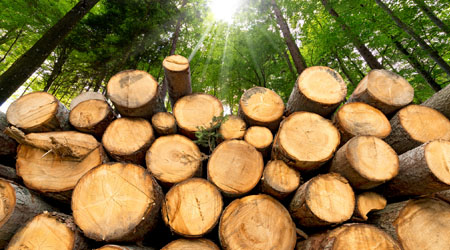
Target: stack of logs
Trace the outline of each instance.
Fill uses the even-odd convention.
[[[0,159],[16,159],[15,169],[0,165],[0,234],[0,248],[11,249],[221,249],[329,249],[450,249],[450,85],[437,93],[422,105],[411,105],[415,91],[404,78],[385,70],[371,70],[344,104],[348,91],[341,76],[330,68],[318,66],[307,68],[298,78],[286,105],[277,93],[267,88],[257,87],[246,90],[240,99],[238,115],[231,115],[223,120],[215,118],[222,116],[224,109],[220,100],[208,94],[192,93],[189,64],[186,58],[176,55],[164,59],[165,81],[173,108],[172,113],[164,111],[164,87],[145,71],[131,70],[118,73],[108,81],[107,98],[98,93],[83,93],[72,101],[69,112],[55,97],[44,92],[36,92],[23,96],[12,103],[6,114],[0,114]],[[205,132],[222,134],[222,138],[214,150],[195,144],[196,137]]]

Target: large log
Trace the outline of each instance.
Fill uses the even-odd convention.
[[[79,95],[72,100],[70,104],[70,110],[72,110],[79,104],[85,101],[92,100],[94,100],[107,101],[105,97],[102,93],[87,91],[89,92],[84,92]]]
[[[114,120],[106,129],[102,138],[103,145],[111,157],[117,161],[123,161],[141,164],[144,162],[145,154],[148,149],[154,140],[154,133],[151,124],[146,120],[142,118],[127,118],[125,117]]]
[[[341,223],[351,218],[355,205],[355,196],[353,191],[347,180],[340,175],[335,173],[331,173],[323,175],[318,175],[302,185],[297,190],[289,206],[289,210],[293,218],[301,225],[305,227],[318,227]]]
[[[385,208],[387,204],[387,200],[382,196],[379,194],[372,192],[365,192],[358,195],[357,196],[356,201],[356,205],[355,209],[354,216],[359,219],[359,218],[365,221],[368,220],[368,214],[371,212],[381,210]]]
[[[341,144],[343,144],[353,137],[365,135],[375,136],[381,138],[387,137],[391,131],[391,126],[389,121],[383,113],[377,109],[365,103],[356,102],[354,103],[349,103],[345,104],[337,111],[333,117],[333,124],[337,127],[341,134]]]
[[[235,200],[226,207],[222,215],[219,226],[219,238],[223,249],[246,249],[263,250],[267,249],[290,250],[295,247],[296,239],[296,228],[288,212],[284,206],[270,196],[261,194],[262,195],[254,195]]]
[[[36,216],[23,226],[14,236],[8,244],[7,250],[36,249],[80,250],[88,249],[88,245],[82,233],[76,225],[74,224],[72,216],[54,212],[49,213],[45,212]]]
[[[200,237],[211,231],[217,223],[222,212],[223,203],[221,195],[217,188],[209,182],[203,179],[197,178],[191,178],[172,187],[166,194],[162,207],[162,216],[165,222],[173,232],[186,237]]]
[[[0,111],[0,156],[13,156],[16,152],[17,144],[13,139],[6,135],[3,131],[7,128],[8,124],[6,117],[4,113]]]
[[[66,107],[53,96],[45,92],[35,92],[28,94],[21,97],[12,103],[7,110],[7,119],[10,124],[23,130],[26,132],[45,132],[57,130],[67,130],[70,128],[68,120],[69,112]]]
[[[208,180],[218,187],[219,190],[225,195],[234,197],[242,195],[253,189],[258,183],[262,175],[264,164],[262,156],[255,148],[246,142],[241,140],[229,140],[220,144],[213,152],[208,162],[207,171]]]
[[[157,134],[161,136],[175,134],[177,131],[177,127],[175,118],[171,113],[167,112],[159,112],[152,116],[151,122]]]
[[[261,152],[264,157],[267,157],[270,153],[271,146],[273,141],[273,134],[268,128],[259,126],[253,126],[249,128],[248,128],[246,132],[245,133],[244,140]]]
[[[151,230],[156,225],[163,197],[161,188],[151,174],[141,167],[133,164],[121,163],[108,163],[100,166],[94,169],[83,176],[78,183],[73,192],[72,201],[72,209],[75,222],[81,229],[86,236],[97,241],[116,242],[129,242],[142,240],[145,234]]]
[[[86,100],[80,103],[70,110],[69,120],[72,126],[78,130],[83,132],[92,134],[96,136],[97,138],[101,138],[108,125],[116,118],[111,108],[107,102],[103,100],[93,99],[89,99],[91,100]]]
[[[279,95],[273,91],[269,89],[262,87],[253,87],[253,88],[246,90],[241,97],[239,104],[239,116],[250,126],[263,126],[275,131],[277,130],[283,114],[285,106],[283,101]]]
[[[146,163],[148,169],[158,181],[167,186],[170,186],[188,179],[196,175],[201,175],[202,163],[202,155],[197,145],[185,136],[179,135],[170,135],[168,136],[163,136],[156,139],[146,154]]]
[[[278,199],[282,199],[286,197],[291,193],[295,191],[299,186],[301,181],[301,177],[299,172],[288,166],[281,160],[274,160],[268,162],[264,170],[263,175],[261,179],[261,186],[262,192],[269,194]]]
[[[390,121],[392,129],[391,133],[385,140],[399,155],[404,153],[407,151],[419,146],[424,143],[432,140],[441,139],[450,140],[450,120],[436,110],[424,106],[414,105],[409,105],[398,112]]]
[[[446,85],[448,86],[436,93],[422,104],[423,105],[434,109],[440,112],[444,115],[449,119],[450,119],[450,100],[449,102],[450,94],[450,85]]]
[[[0,179],[0,249],[3,249],[7,245],[11,238],[21,226],[36,215],[45,211],[53,211],[56,210],[42,200],[36,195],[32,193],[26,188],[15,183]]]
[[[406,201],[398,203],[394,203],[387,205],[385,209],[376,212],[369,216],[371,222],[387,232],[395,239],[397,239],[405,250],[435,250],[450,249],[450,204],[438,199],[432,198],[421,199]]]
[[[221,125],[218,132],[222,135],[223,139],[223,140],[242,139],[244,136],[246,132],[246,126],[247,128],[245,121],[239,117],[234,115],[230,115],[226,117],[226,119]]]
[[[338,130],[334,127],[330,121],[316,114],[307,112],[297,112],[292,114],[283,121],[278,132],[275,137],[272,149],[272,159],[279,159],[284,161],[290,166],[302,171],[307,171],[316,169],[332,157],[340,142],[340,135]]]
[[[109,244],[95,250],[155,250],[154,248],[148,247],[130,246],[122,246]]]
[[[436,140],[424,144],[405,153],[399,156],[400,167],[398,175],[386,184],[384,188],[384,195],[388,197],[419,195],[423,195],[430,194],[448,189],[450,189],[450,160],[450,141]]]
[[[370,71],[368,75],[365,76],[358,85],[347,102],[363,102],[375,107],[387,115],[391,114],[412,102],[414,95],[414,90],[410,84],[402,77],[392,72],[381,69],[375,69]]]
[[[330,172],[335,172],[340,174],[347,179],[354,189],[370,189],[380,185],[392,179],[398,174],[399,168],[399,160],[397,155],[393,149],[386,143],[382,140],[373,136],[358,136],[351,139],[338,150],[331,163]]]
[[[220,250],[220,249],[216,244],[209,240],[200,238],[201,239],[180,239],[173,241],[169,243],[160,250],[184,250],[188,249],[203,250]]]
[[[336,110],[336,109],[344,99],[347,93],[346,85],[340,74],[330,68],[322,66],[312,66],[314,67],[309,67],[300,74],[290,95],[286,108],[286,113],[289,115],[298,111],[304,111],[316,113],[322,116],[327,116]]]
[[[197,93],[180,98],[176,103],[173,108],[173,113],[174,115],[181,133],[187,136],[192,139],[195,139],[195,132],[199,131],[200,128],[207,129],[211,128],[214,124],[213,121],[214,117],[218,117],[222,116],[223,111],[223,107],[221,102],[215,97],[207,94]]]
[[[168,86],[169,99],[173,108],[177,100],[184,96],[188,95],[192,93],[191,81],[189,63],[188,59],[180,55],[172,55],[163,59],[163,64],[165,76],[165,80]]]

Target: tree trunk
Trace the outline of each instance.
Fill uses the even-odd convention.
[[[339,66],[344,74],[351,84],[351,85],[356,86],[357,84],[357,83],[352,77],[348,69],[338,54],[335,51],[335,56],[338,62]]]
[[[70,111],[69,120],[72,126],[78,130],[82,132],[88,133],[93,135],[100,139],[108,126],[115,118],[115,116],[110,106],[105,100],[92,99],[84,101],[77,105]]]
[[[176,50],[178,40],[181,28],[181,25],[185,16],[185,15],[184,11],[181,11],[180,15],[177,21],[175,32],[174,32],[171,41],[172,39],[171,49],[169,55],[174,55]],[[185,6],[187,2],[187,0],[183,0],[182,5],[181,3],[181,8],[182,10]]]
[[[425,42],[419,35],[415,33],[413,29],[406,24],[401,21],[392,11],[387,5],[380,0],[375,0],[376,3],[387,13],[400,29],[401,29],[416,41],[420,46],[428,55],[431,58],[439,65],[448,76],[450,76],[450,65],[446,63],[444,59],[438,54],[438,52]]]
[[[286,50],[283,50],[282,55],[285,59],[288,66],[289,70],[292,75],[294,79],[297,78],[297,75],[294,70],[289,56]]]
[[[178,55],[171,55],[173,56],[166,57],[163,62],[164,71],[165,79],[168,89],[170,102],[173,108],[177,100],[184,96],[188,95],[192,93],[191,80],[189,61],[185,57]]]
[[[186,239],[180,238],[182,239],[175,240],[169,243],[160,250],[174,250],[187,249],[216,250],[220,250],[220,249],[216,244],[211,241],[210,240],[201,238],[197,239]]]
[[[248,128],[246,132],[245,133],[244,140],[248,143],[256,148],[262,154],[264,158],[268,158],[270,156],[270,152],[273,140],[273,135],[271,131],[267,128],[265,127],[255,126],[251,126],[253,127]]]
[[[53,83],[60,74],[64,65],[68,58],[71,50],[66,47],[62,47],[59,56],[57,57],[55,62],[51,73],[47,80],[46,85],[43,90],[43,92],[48,92],[48,91]]]
[[[221,125],[219,129],[219,133],[221,134],[223,138],[221,139],[226,140],[239,139],[243,139],[246,132],[247,125],[246,125],[245,121],[238,116],[233,115],[229,115]]]
[[[6,115],[2,112],[0,110],[0,156],[9,156],[14,157],[12,156],[16,153],[17,143],[3,132],[8,125],[7,118],[6,120]]]
[[[434,109],[440,112],[444,115],[450,120],[450,103],[449,99],[450,93],[450,84],[440,91],[436,93],[422,104],[423,105]]]
[[[355,209],[354,216],[355,217],[364,221],[368,221],[368,214],[374,211],[378,211],[383,209],[387,206],[387,201],[384,197],[379,194],[372,192],[365,192],[358,195],[357,196],[356,201],[356,205]]]
[[[72,9],[51,28],[24,54],[14,62],[12,66],[0,76],[0,105],[8,99],[28,78],[44,61],[54,49],[85,15],[99,0],[80,0]]]
[[[419,7],[430,19],[430,20],[444,32],[448,35],[450,35],[450,27],[441,21],[426,4],[423,0],[413,0]]]
[[[22,34],[23,32],[23,27],[18,33],[15,39],[8,49],[5,53],[3,57],[0,59],[0,63],[6,58],[18,40]]]
[[[266,193],[280,200],[285,198],[299,187],[301,181],[301,177],[299,172],[288,166],[281,160],[274,160],[268,162],[264,170],[263,175],[261,179],[261,189],[263,193]]]
[[[288,48],[293,60],[296,69],[298,74],[301,74],[303,70],[305,70],[307,67],[305,60],[301,54],[298,47],[293,38],[288,25],[281,12],[276,2],[276,0],[271,0],[271,3],[275,13],[278,25],[282,32],[283,36]]]

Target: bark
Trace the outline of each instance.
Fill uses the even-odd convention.
[[[419,7],[430,19],[430,20],[444,32],[448,35],[450,35],[450,27],[444,23],[436,16],[430,8],[430,7],[426,5],[426,3],[422,0],[413,0]]]
[[[5,52],[4,56],[0,59],[0,63],[5,59],[12,49],[18,40],[21,36],[23,32],[23,29],[21,29],[18,33],[15,39],[11,45],[10,45],[9,49]]]
[[[61,51],[54,64],[53,69],[47,81],[46,85],[43,90],[44,92],[48,92],[48,91],[53,83],[61,73],[63,66],[68,58],[70,53],[66,47],[62,47]]]
[[[182,12],[179,17],[177,21],[176,28],[174,33],[172,37],[172,42],[171,49],[169,55],[174,55],[175,53],[176,48],[181,28],[181,25],[183,20],[185,16],[185,14],[186,13]],[[187,0],[183,0],[181,7],[182,8],[184,8],[187,2]]]
[[[20,182],[20,178],[17,176],[15,168],[14,168],[0,164],[0,178],[6,179],[14,182],[19,183]]]
[[[6,116],[4,113],[0,111],[0,156],[10,156],[14,154],[16,152],[17,144],[13,139],[8,136],[3,132],[8,125],[7,118],[6,120]]]
[[[434,109],[440,112],[444,115],[449,119],[450,119],[450,103],[449,99],[450,93],[450,84],[440,91],[436,93],[426,101],[421,105],[423,105]]]
[[[290,59],[288,54],[287,51],[283,50],[282,55],[285,59],[288,66],[290,72],[295,79],[297,76],[295,72],[294,71],[293,66]]]

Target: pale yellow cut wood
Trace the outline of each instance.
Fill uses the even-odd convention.
[[[207,174],[210,181],[219,188],[220,191],[229,196],[237,196],[245,194],[254,188],[258,183],[262,175],[264,164],[262,156],[256,149],[245,141],[237,140],[230,140],[222,143],[214,150],[208,162],[208,169]]]
[[[156,224],[163,196],[161,188],[150,174],[143,168],[134,164],[118,163],[110,163],[99,166],[82,177],[73,192],[72,201],[72,210],[75,221],[87,237],[99,241],[125,241],[129,242],[133,241],[142,240],[145,234],[151,230]]]
[[[224,249],[240,249],[267,250],[265,249],[289,250],[295,248],[296,238],[296,228],[286,208],[272,197],[262,194],[248,196],[233,201],[226,207],[222,215],[219,226],[219,236],[221,244]]]
[[[69,120],[73,127],[80,131],[93,134],[98,137],[102,136],[106,128],[113,120],[115,116],[111,108],[107,102],[103,100],[94,99],[92,100],[87,100],[80,103],[70,111]]]
[[[79,104],[86,101],[91,100],[98,100],[106,102],[106,98],[105,97],[102,93],[89,91],[88,92],[84,92],[79,95],[72,100],[70,104],[70,110],[72,110]]]
[[[333,117],[333,123],[338,128],[341,133],[341,142],[342,144],[348,141],[352,137],[360,135],[369,135],[384,138],[390,134],[391,130],[391,126],[388,119],[386,117],[381,111],[367,104],[359,102],[347,103],[342,106]]]
[[[356,202],[355,215],[363,219],[363,220],[367,220],[368,218],[368,213],[375,211],[384,209],[387,204],[387,202],[385,198],[381,195],[373,192],[364,192],[364,193],[357,195]]]
[[[306,171],[316,169],[332,157],[340,142],[340,135],[338,130],[334,127],[330,121],[316,114],[307,112],[297,112],[292,114],[284,120],[274,140],[274,144],[272,150],[272,158],[283,160],[289,165],[301,171]]]
[[[175,134],[177,131],[177,127],[175,118],[171,113],[165,112],[159,112],[154,115],[153,115],[151,120],[153,127],[158,135],[166,135]]]
[[[263,175],[261,181],[262,192],[269,194],[279,199],[283,199],[291,193],[295,191],[299,186],[301,181],[301,177],[299,172],[288,166],[281,160],[274,160],[268,162],[264,170]]]
[[[192,177],[199,172],[201,172],[202,155],[197,145],[185,136],[179,135],[169,135],[160,137],[154,142],[146,154],[146,161],[148,170],[152,173],[155,178],[164,184],[170,185],[181,182]]]
[[[282,117],[284,110],[284,105],[283,101],[279,95],[273,91],[269,89],[261,87],[253,87],[253,88],[246,90],[241,97],[239,104],[239,114],[245,121],[249,126],[262,126],[270,128],[272,130],[276,130],[278,127]]]
[[[270,146],[272,145],[273,139],[273,134],[268,128],[259,126],[253,126],[249,128],[248,128],[246,132],[245,133],[244,140],[254,147],[264,155],[262,156],[266,156],[269,154],[270,150]]]
[[[219,132],[222,136],[224,140],[238,139],[242,139],[243,138],[245,133],[246,133],[246,122],[239,117],[234,115],[228,115],[226,119],[221,125],[219,129]]]
[[[186,237],[197,237],[202,236],[211,231],[217,223],[221,214],[223,205],[221,194],[216,187],[206,180],[198,178],[191,178],[172,187],[166,195],[162,207],[162,217],[164,221],[170,228],[173,232]]]
[[[189,63],[188,59],[180,55],[172,55],[167,57],[163,60],[163,64],[165,76],[165,80],[168,86],[169,97],[172,107],[176,102],[180,98],[184,96],[188,95],[192,93],[191,81]]]
[[[124,246],[114,245],[109,244],[95,250],[154,250],[154,248],[148,247],[129,246]]]
[[[220,249],[216,244],[209,240],[200,238],[201,239],[179,239],[171,242],[162,248],[161,250],[220,250]]]

